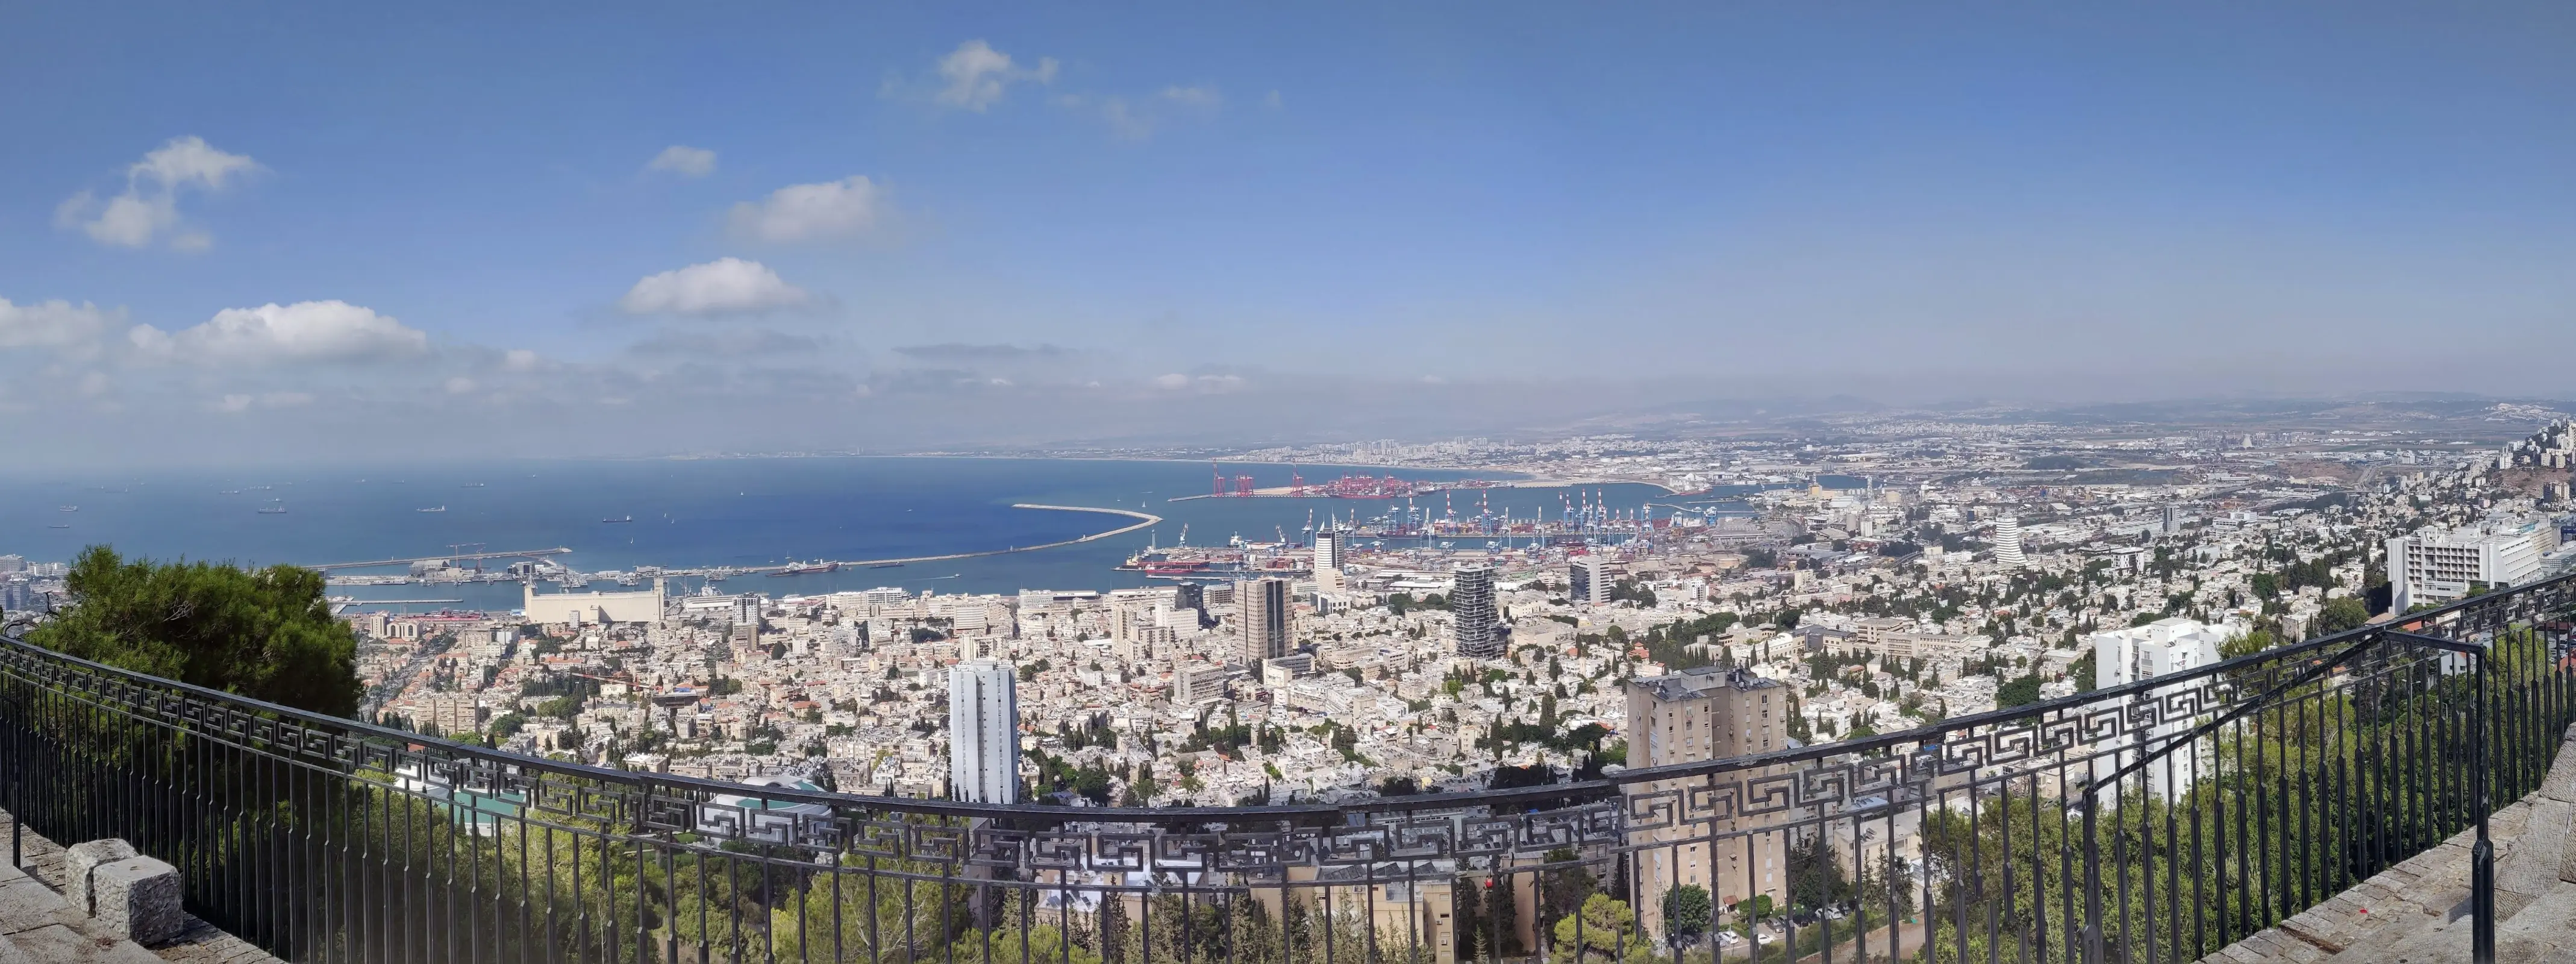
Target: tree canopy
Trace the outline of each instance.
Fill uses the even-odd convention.
[[[355,631],[331,615],[320,572],[282,564],[253,571],[229,564],[126,560],[108,546],[91,546],[80,555],[66,578],[72,605],[26,634],[28,642],[73,656],[287,706],[344,717],[356,714],[362,689],[355,670]]]

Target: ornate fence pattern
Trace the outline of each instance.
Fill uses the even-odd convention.
[[[1597,781],[1477,793],[1382,798],[1354,804],[1152,809],[982,805],[810,792],[605,769],[502,753],[236,698],[0,640],[0,793],[20,824],[66,842],[118,836],[182,869],[191,911],[292,961],[817,961],[1111,964],[1457,964],[1462,961],[2191,961],[2285,918],[2482,820],[2488,805],[2534,789],[2576,708],[2567,632],[2576,585],[2562,578],[2176,675],[1851,742],[1625,772]]]

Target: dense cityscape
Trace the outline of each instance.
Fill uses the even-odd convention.
[[[1368,539],[1328,525],[1285,544],[1252,545],[1242,578],[1187,576],[1144,589],[1029,588],[1015,595],[947,595],[891,589],[811,595],[538,591],[519,613],[357,614],[369,712],[421,732],[630,768],[734,778],[782,774],[850,792],[1099,806],[1309,800],[1480,788],[1508,779],[1564,779],[1721,753],[1715,742],[1645,751],[1631,721],[1657,709],[1656,681],[1716,666],[1777,689],[1783,712],[1725,746],[1747,752],[1889,732],[2129,680],[2143,666],[2102,662],[2106,647],[2175,647],[2162,672],[2358,625],[2375,615],[2529,581],[2562,569],[2569,428],[2560,421],[2511,446],[2471,446],[2393,432],[2264,432],[2086,439],[2032,429],[1929,425],[1835,441],[1651,443],[1611,436],[1524,447],[1477,463],[1478,444],[1285,455],[1424,456],[1549,479],[1652,482],[1676,490],[1745,484],[1749,515],[1656,514],[1590,535],[1474,539],[1496,520],[1448,519],[1441,539]],[[960,725],[959,680],[988,665],[1016,710],[1011,737],[994,746]],[[1014,776],[988,787],[961,778],[996,759]]]

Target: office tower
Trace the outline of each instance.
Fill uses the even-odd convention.
[[[1572,557],[1569,561],[1570,583],[1569,601],[1578,605],[1593,605],[1606,604],[1609,600],[1610,586],[1603,566],[1604,558],[1598,555],[1586,554]]]
[[[1290,642],[1288,580],[1280,578],[1263,579],[1239,582],[1234,586],[1242,629],[1242,662],[1257,669],[1263,660],[1283,655],[1288,651]]]
[[[1449,600],[1457,655],[1485,660],[1504,656],[1504,628],[1498,619],[1495,602],[1492,566],[1484,564],[1466,564],[1455,567]]]
[[[2026,563],[2023,551],[2021,531],[2016,517],[2006,516],[1998,519],[1995,524],[1994,561],[2004,568],[2014,570],[2022,568]]]
[[[1017,802],[1019,783],[1015,674],[1010,663],[992,660],[974,660],[958,663],[950,672],[950,795],[959,801],[1008,804]]]
[[[1628,684],[1629,766],[1650,767],[1756,754],[1789,747],[1786,725],[1791,710],[1786,688],[1736,667],[1708,666],[1632,681]],[[1637,856],[1646,926],[1661,931],[1661,895],[1673,887],[1694,884],[1704,887],[1721,906],[1767,894],[1776,905],[1786,899],[1787,871],[1780,856],[1787,850],[1779,831],[1762,831],[1769,823],[1794,821],[1794,812],[1730,817],[1709,822],[1674,821],[1672,826],[1633,834],[1674,845],[1638,849]],[[1638,795],[1676,794],[1688,797],[1706,781],[1686,779],[1628,786],[1625,792]],[[1728,774],[1748,790],[1784,772],[1782,767],[1766,767]]]
[[[1315,532],[1313,546],[1313,569],[1319,593],[1338,593],[1343,590],[1342,557],[1343,544],[1340,533],[1328,527]]]
[[[2167,504],[2162,507],[2162,524],[2161,533],[2167,535],[2173,534],[2177,531],[2179,523],[2179,511],[2177,505]]]
[[[2191,619],[2171,617],[2133,628],[2095,633],[2087,637],[2095,659],[2095,688],[2103,689],[2188,670],[2216,662],[2225,639],[2241,626],[2212,627]],[[2208,761],[2177,755],[2166,758],[2171,762],[2148,765],[2146,776],[2149,792],[2172,804],[2189,791],[2195,774],[2208,769]],[[2158,746],[2192,727],[2195,719],[2175,713],[2138,739],[2148,746]],[[2171,707],[2189,702],[2178,695],[2196,688],[2198,683],[2186,682],[2155,688],[2146,704]],[[2135,760],[2136,750],[2122,750],[2115,768]],[[2207,749],[2197,747],[2184,752],[2200,753]]]

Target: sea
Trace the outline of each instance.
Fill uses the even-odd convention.
[[[1471,478],[1526,482],[1505,474],[1341,466],[1122,460],[929,457],[774,457],[766,458],[520,461],[79,475],[0,475],[0,550],[37,562],[71,560],[84,546],[104,544],[133,557],[308,565],[565,547],[573,551],[553,559],[577,571],[762,566],[814,559],[867,560],[985,551],[1061,541],[1121,528],[1137,520],[1109,514],[1013,508],[1021,503],[1122,509],[1162,516],[1161,524],[1115,537],[1037,551],[780,577],[738,573],[716,589],[785,595],[889,587],[946,594],[1116,588],[1147,584],[1148,577],[1115,567],[1149,543],[1303,540],[1308,525],[1371,520],[1402,510],[1469,517],[1486,507],[1522,520],[1590,497],[1624,511],[1745,513],[1741,487],[1678,499],[1658,487],[1638,484],[1460,489],[1407,500],[1266,497],[1180,498],[1210,493],[1216,476],[1251,476],[1258,487],[1288,486],[1292,470],[1310,484],[1362,474],[1441,482]],[[366,610],[516,609],[521,595],[516,583],[332,587]],[[392,567],[349,572],[399,573]]]

